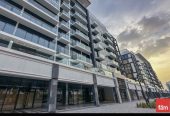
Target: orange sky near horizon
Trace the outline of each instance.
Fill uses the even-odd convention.
[[[170,48],[166,53],[162,54],[158,55],[160,56],[155,56],[148,59],[148,60],[151,64],[157,75],[160,80],[166,89],[165,85],[167,81],[170,81]]]

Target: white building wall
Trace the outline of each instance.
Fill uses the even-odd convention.
[[[97,85],[111,87],[115,87],[115,85],[113,79],[114,78],[110,78],[102,76],[97,75]]]
[[[59,66],[59,80],[62,81],[73,82],[78,83],[93,84],[93,74],[86,72],[78,70],[72,68],[68,68],[63,66]]]
[[[31,56],[31,55],[23,53],[17,51],[11,50],[7,48],[0,47],[0,73],[9,75],[13,75],[25,77],[39,78],[46,79],[51,79],[52,69],[52,63],[41,60],[36,59],[36,58]]]

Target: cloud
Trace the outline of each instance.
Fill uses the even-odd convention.
[[[146,56],[148,58],[158,56],[161,54],[163,54],[169,51],[170,49],[170,37],[166,37],[163,39],[159,39],[155,41],[149,40],[151,41],[146,41],[140,44],[139,44],[142,49],[140,50],[138,50],[138,52],[143,53],[145,57]]]
[[[170,40],[169,35],[168,37],[170,30],[170,26],[169,21],[170,23],[170,17],[169,13],[159,13],[161,14],[153,15],[148,17],[144,16],[140,21],[133,25],[136,25],[131,27],[127,28],[119,34],[117,38],[120,43],[120,49],[124,49],[127,48],[135,52],[141,52],[147,56],[147,57],[151,57],[153,55],[159,55],[165,52],[169,46]]]
[[[169,27],[169,22],[170,18],[168,13],[166,14],[160,14],[157,16],[146,17],[144,16],[141,21],[138,22],[138,26],[139,24],[143,29],[144,33],[147,33],[152,34],[160,31],[168,27]]]
[[[133,29],[129,30],[125,30],[121,33],[120,33],[118,37],[117,37],[120,42],[126,42],[139,41],[137,40],[141,39],[142,35],[141,35],[140,31],[139,31],[136,29]]]

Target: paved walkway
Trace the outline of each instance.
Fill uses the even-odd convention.
[[[58,111],[58,113],[156,113],[156,110],[154,109],[137,108],[136,107],[136,103],[140,101],[132,101],[134,102],[129,102],[121,104],[108,104],[102,105],[99,107],[94,107],[79,109],[75,110],[77,109],[72,109],[64,111]]]

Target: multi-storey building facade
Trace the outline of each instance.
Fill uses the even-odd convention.
[[[107,30],[104,25],[93,16],[87,9],[90,4],[89,0],[0,0],[0,112],[7,111],[11,111],[25,109],[31,109],[40,108],[45,109],[50,112],[54,112],[62,107],[71,105],[94,104],[98,106],[102,103],[109,102],[117,102],[121,103],[125,101],[131,101],[129,87],[133,88],[125,77],[126,68],[124,69],[118,45],[116,40]],[[139,87],[136,87],[138,94],[141,91]]]
[[[123,50],[121,51],[122,59],[125,69],[126,73],[126,77],[135,82],[133,83],[139,82],[139,80],[142,86],[141,91],[142,89],[143,93],[135,92],[138,94],[140,94],[141,97],[147,97],[151,98],[160,97],[161,95],[162,85],[158,78],[157,77],[151,65],[142,55],[138,53],[139,54],[134,54],[134,53],[127,50]],[[131,96],[135,96],[136,95],[132,93],[136,93],[131,89],[130,90]],[[139,95],[137,95],[138,96],[139,98]],[[142,95],[143,94],[145,95]]]
[[[12,0],[0,0],[0,65],[0,111],[10,111],[23,109],[44,108],[48,110],[49,112],[54,111],[61,106],[85,104],[92,104],[99,105],[104,102],[122,102],[121,98],[131,98],[127,94],[128,92],[124,83],[123,89],[117,83],[125,82],[124,77],[120,72],[119,64],[121,64],[119,49],[116,40],[112,35],[108,33],[107,29],[88,12],[87,7],[90,3],[88,0],[81,1],[81,0]],[[122,93],[118,91],[122,89]]]

